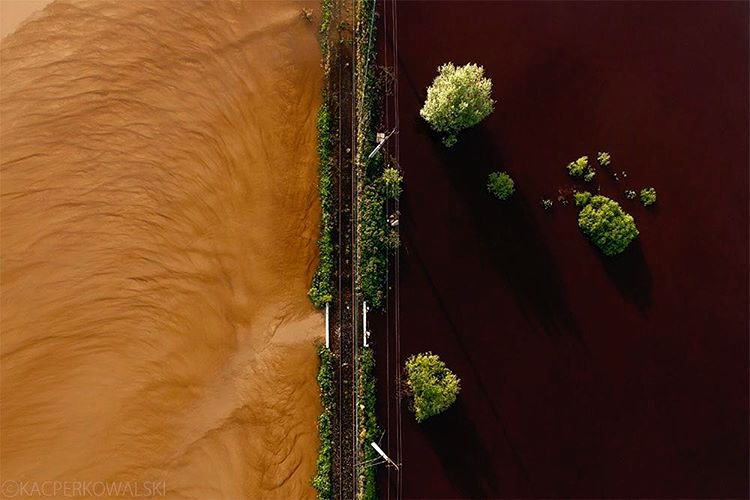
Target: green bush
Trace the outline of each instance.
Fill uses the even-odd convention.
[[[636,227],[633,217],[623,211],[617,202],[601,195],[595,195],[579,214],[578,223],[583,232],[605,255],[610,256],[621,253],[639,233]]]
[[[586,191],[575,191],[574,194],[574,202],[577,207],[583,207],[590,202],[592,196],[590,192]]]
[[[383,183],[386,195],[391,198],[397,198],[400,194],[402,190],[401,186],[403,179],[398,170],[391,168],[386,168],[383,173],[382,176]]]
[[[413,407],[417,421],[421,422],[430,417],[442,412],[454,403],[460,390],[460,379],[446,367],[445,363],[436,355],[428,352],[410,356],[407,360],[405,365],[407,380],[407,385],[413,397]]]
[[[439,67],[437,76],[427,90],[427,99],[419,114],[431,125],[434,130],[444,135],[443,142],[448,148],[457,142],[457,134],[462,130],[474,126],[485,118],[493,111],[495,102],[491,97],[492,83],[490,79],[484,77],[484,67],[472,63],[457,67],[450,62]]]
[[[587,182],[593,179],[595,172],[593,168],[590,164],[587,156],[583,156],[572,162],[567,165],[567,169],[570,176],[577,179],[582,179]]]
[[[598,152],[597,156],[597,160],[600,166],[605,167],[610,165],[611,159],[610,154],[606,152]]]
[[[489,174],[487,185],[488,191],[499,199],[504,200],[508,199],[514,192],[514,182],[508,174],[504,172],[493,172]]]
[[[657,197],[655,188],[651,187],[641,189],[640,194],[640,198],[643,205],[647,207],[656,203]]]
[[[387,280],[388,226],[385,211],[385,198],[383,191],[382,182],[373,182],[362,190],[359,202],[359,218],[358,222],[360,242],[360,256],[359,260],[360,278],[360,288],[366,301],[372,308],[380,308],[383,302],[385,286]]]
[[[334,356],[330,350],[321,344],[318,348],[319,365],[318,380],[321,400],[322,412],[318,420],[318,426],[320,442],[320,446],[317,460],[316,473],[311,482],[318,492],[318,499],[333,499],[332,478],[333,452],[332,447],[333,443],[332,420],[335,409],[334,378]]]

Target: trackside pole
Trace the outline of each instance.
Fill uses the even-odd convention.
[[[368,348],[368,341],[367,318],[367,308],[366,301],[363,301],[362,309],[363,317],[363,345]]]
[[[326,303],[325,308],[325,342],[326,348],[330,348],[330,334],[329,311],[329,303]]]
[[[371,442],[371,445],[380,456],[390,464],[398,470],[399,466],[388,457],[385,453],[375,442]]]

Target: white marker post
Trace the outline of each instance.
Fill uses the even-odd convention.
[[[326,303],[325,308],[325,342],[326,348],[330,348],[330,336],[329,313],[329,303]]]
[[[375,442],[371,442],[371,445],[380,456],[390,464],[398,470],[399,466],[388,457],[385,453]]]
[[[363,343],[364,347],[368,347],[368,341],[367,318],[367,310],[366,301],[363,301],[362,309],[363,317]]]

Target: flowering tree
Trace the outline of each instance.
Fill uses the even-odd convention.
[[[437,76],[427,90],[427,99],[419,114],[432,126],[435,131],[444,134],[443,142],[448,148],[457,142],[457,135],[461,130],[474,126],[485,118],[493,111],[495,102],[491,97],[492,83],[490,79],[484,77],[484,67],[472,63],[457,67],[450,62],[439,67]]]

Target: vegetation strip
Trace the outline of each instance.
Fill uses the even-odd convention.
[[[332,300],[333,294],[334,259],[333,235],[332,164],[332,131],[331,98],[329,88],[331,68],[329,32],[332,15],[332,0],[321,0],[321,24],[319,32],[319,40],[324,71],[323,77],[324,81],[322,100],[317,120],[319,169],[319,193],[321,205],[321,215],[320,232],[318,244],[319,252],[319,264],[313,280],[309,295],[314,305],[319,308]]]
[[[334,356],[330,350],[321,344],[318,348],[319,370],[317,379],[320,389],[322,412],[318,420],[318,426],[320,441],[320,446],[315,474],[312,483],[318,492],[318,499],[328,499],[333,498],[332,477],[333,449],[332,451],[333,439],[332,424],[335,407],[334,380]]]

